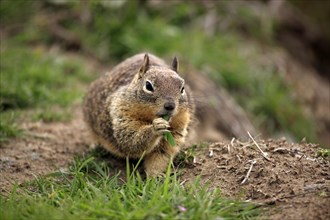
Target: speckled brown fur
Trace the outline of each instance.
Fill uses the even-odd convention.
[[[184,85],[184,81],[177,73],[177,62],[176,58],[173,60],[172,67],[167,66],[164,61],[153,55],[138,54],[124,61],[92,83],[85,98],[83,110],[85,120],[90,130],[95,141],[115,155],[122,157],[140,158],[145,153],[144,164],[145,170],[148,175],[155,176],[163,172],[166,168],[170,160],[179,152],[180,148],[184,143],[191,120],[194,113],[194,108],[190,90]],[[163,136],[167,131],[171,131],[176,142],[176,146],[174,147],[164,140]],[[168,122],[162,118],[166,115],[171,117]],[[171,107],[164,107],[169,104]],[[148,90],[146,85],[149,83]]]

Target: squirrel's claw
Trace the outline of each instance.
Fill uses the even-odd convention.
[[[168,130],[170,127],[169,122],[162,118],[157,118],[153,120],[153,127],[154,133],[159,134],[157,135],[162,135],[167,132],[171,132]]]

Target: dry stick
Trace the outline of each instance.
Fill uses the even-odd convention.
[[[304,154],[302,155],[301,156],[298,160],[299,161],[306,155]]]
[[[245,143],[238,140],[235,141],[240,144],[241,146],[242,144],[242,148],[244,148],[249,147],[253,145],[253,143],[247,142]]]
[[[208,156],[211,157],[213,156],[213,150],[212,147],[209,151],[209,152]]]
[[[232,146],[234,145],[235,137],[233,137],[230,143],[231,143],[231,147]]]
[[[250,174],[252,170],[253,166],[256,162],[256,160],[252,160],[251,163],[250,167],[245,177],[241,183],[241,185],[245,183],[249,177]]]
[[[184,180],[180,183],[180,186],[182,186],[189,180],[186,179]]]
[[[270,159],[268,158],[266,153],[262,151],[262,150],[259,146],[258,144],[251,135],[247,130],[247,132],[248,134],[251,139],[262,154],[262,155],[266,160],[270,161]]]

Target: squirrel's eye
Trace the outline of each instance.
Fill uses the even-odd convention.
[[[151,92],[155,91],[154,90],[152,83],[150,81],[146,81],[145,87],[146,89],[147,90]]]
[[[181,94],[184,94],[185,90],[183,86],[181,89]]]

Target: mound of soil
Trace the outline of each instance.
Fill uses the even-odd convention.
[[[330,219],[330,212],[329,208],[330,200],[330,165],[329,161],[322,158],[317,152],[321,152],[317,145],[304,143],[297,144],[289,143],[285,140],[271,140],[254,142],[254,141],[243,143],[237,140],[234,140],[229,143],[215,143],[206,148],[197,150],[197,153],[189,167],[185,169],[181,178],[189,180],[193,180],[197,175],[201,175],[204,182],[208,182],[211,187],[219,187],[222,191],[223,195],[231,197],[254,202],[267,209],[267,217],[271,219]]]

